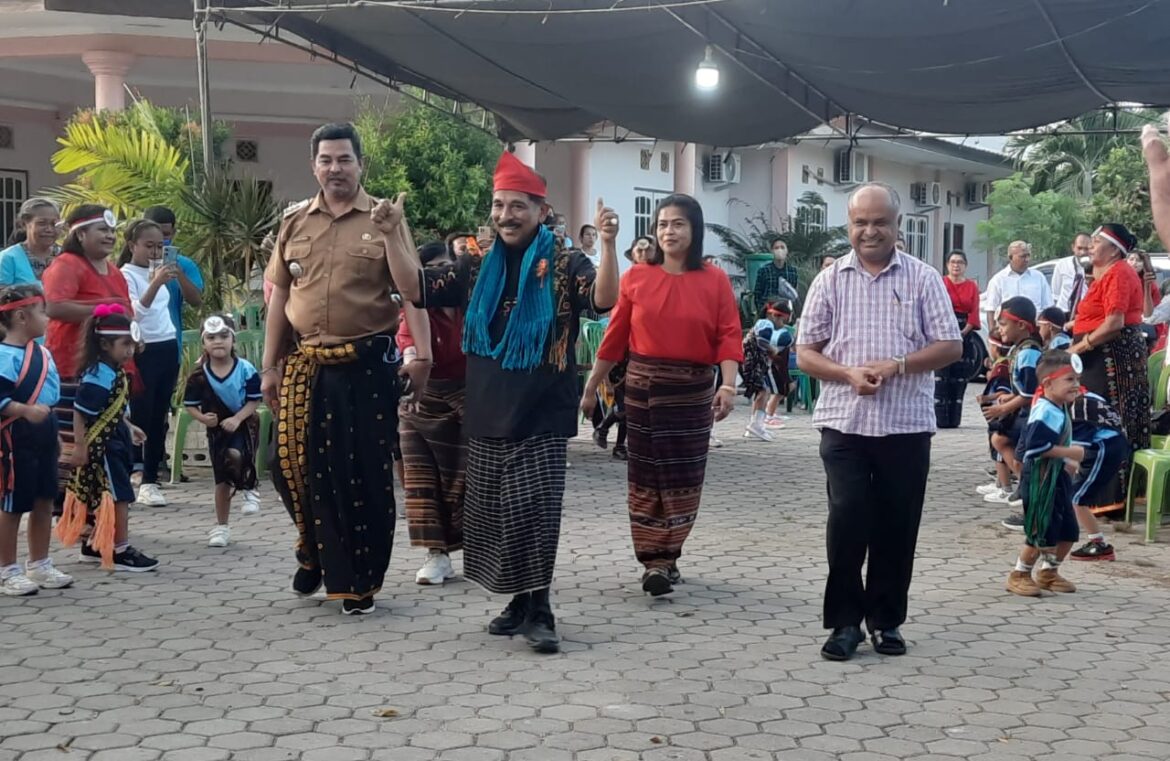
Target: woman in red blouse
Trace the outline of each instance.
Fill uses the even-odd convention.
[[[1150,446],[1150,393],[1147,371],[1148,351],[1144,334],[1137,328],[1142,322],[1145,287],[1136,271],[1125,262],[1126,257],[1136,244],[1136,239],[1123,225],[1110,223],[1094,231],[1092,252],[1093,282],[1077,307],[1073,330],[1074,342],[1069,351],[1081,355],[1084,367],[1080,380],[1087,389],[1105,398],[1120,414],[1125,434],[1134,450]],[[1122,501],[1120,478],[1115,503]]]
[[[657,243],[644,264],[637,264],[622,277],[619,296],[582,399],[582,410],[591,413],[599,383],[629,353],[625,399],[628,432],[628,502],[635,556],[643,565],[642,589],[654,596],[669,593],[681,579],[676,563],[698,512],[713,418],[722,421],[733,409],[736,388],[725,384],[714,390],[713,366],[720,365],[723,380],[734,379],[743,356],[741,323],[729,279],[719,267],[702,262],[704,219],[700,205],[692,196],[676,194],[663,199],[657,207],[653,225]]]
[[[966,278],[968,261],[964,252],[955,249],[947,259],[947,272],[943,280],[961,331],[964,344],[964,356],[958,361],[938,372],[936,379],[936,421],[939,428],[957,428],[961,421],[962,404],[969,378],[969,368],[976,350],[970,343],[979,340],[977,333],[974,338],[968,337],[980,327],[979,307],[981,291],[975,282]]]

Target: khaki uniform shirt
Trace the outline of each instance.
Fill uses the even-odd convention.
[[[286,314],[301,343],[313,346],[333,346],[376,334],[396,335],[400,309],[389,267],[384,236],[370,220],[370,211],[376,202],[361,188],[351,210],[337,218],[333,217],[319,192],[316,197],[291,208],[285,213],[265,275],[275,286],[289,289]]]

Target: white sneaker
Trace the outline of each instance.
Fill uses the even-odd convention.
[[[230,542],[230,528],[228,525],[218,524],[209,531],[208,547],[227,547]]]
[[[981,495],[985,495],[998,492],[1001,488],[997,481],[980,486],[975,489],[976,492]]]
[[[765,441],[773,441],[775,437],[761,424],[754,421],[747,426],[744,437],[749,438],[753,437]]]
[[[997,490],[993,492],[984,495],[983,501],[989,503],[1007,505],[1010,500],[1011,492],[1002,488],[997,488]]]
[[[712,434],[709,437],[709,446],[713,448],[720,448],[723,446],[723,442]]]
[[[38,567],[26,567],[25,576],[41,588],[48,589],[60,589],[70,587],[73,583],[73,577],[55,568],[51,560]]]
[[[243,493],[243,503],[241,510],[241,515],[255,515],[260,513],[260,499],[258,490],[248,490]]]
[[[38,585],[26,576],[23,570],[18,567],[0,580],[0,592],[8,596],[22,596],[35,595],[39,590]]]
[[[143,506],[152,507],[162,507],[168,505],[168,501],[162,493],[160,487],[156,484],[143,484],[139,489],[137,499],[137,503]]]
[[[442,585],[446,579],[453,579],[455,575],[449,554],[438,552],[430,552],[423,566],[416,574],[416,583],[420,585]]]

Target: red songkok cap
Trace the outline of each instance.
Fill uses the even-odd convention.
[[[547,197],[547,185],[534,170],[526,165],[513,154],[505,151],[501,156],[496,167],[493,180],[493,191],[511,191],[524,193],[542,198]]]

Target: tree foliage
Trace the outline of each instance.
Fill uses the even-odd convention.
[[[1075,235],[1086,230],[1085,216],[1081,204],[1074,197],[1052,190],[1034,193],[1028,177],[1018,173],[1011,177],[995,182],[988,201],[993,213],[989,219],[978,223],[978,245],[985,246],[997,254],[1005,255],[1009,243],[1015,240],[1024,240],[1032,244],[1034,260],[1040,261],[1065,255]]]
[[[1139,145],[1131,140],[1131,144],[1112,149],[1097,168],[1096,189],[1088,205],[1089,222],[1094,226],[1108,222],[1121,222],[1138,238],[1140,247],[1147,251],[1161,251],[1163,247],[1155,231],[1151,215],[1148,171]]]
[[[363,144],[366,189],[374,196],[391,197],[402,190],[408,192],[407,213],[409,222],[420,240],[430,237],[437,238],[456,231],[472,231],[483,222],[490,204],[490,179],[501,149],[499,141],[457,116],[452,116],[422,105],[412,105],[397,113],[366,100],[359,108],[355,122]]]

